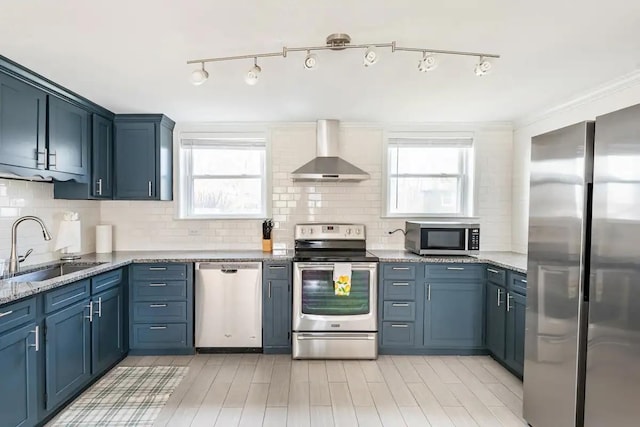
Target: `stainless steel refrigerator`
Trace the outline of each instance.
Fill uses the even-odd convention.
[[[596,122],[584,122],[535,137],[532,141],[531,159],[527,310],[526,317],[524,380],[524,418],[532,427],[598,427],[605,426],[618,427],[637,426],[640,422],[640,105],[597,117]]]

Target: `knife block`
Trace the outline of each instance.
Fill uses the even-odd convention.
[[[262,251],[265,252],[272,252],[273,247],[271,239],[263,239],[262,242]]]

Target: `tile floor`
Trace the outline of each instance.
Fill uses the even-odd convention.
[[[479,426],[496,427],[527,426],[522,419],[522,383],[488,356],[382,356],[376,361],[292,361],[289,355],[218,355],[129,357],[122,362],[122,366],[173,365],[188,365],[190,370],[157,418],[155,425],[175,427],[182,426],[364,426]]]

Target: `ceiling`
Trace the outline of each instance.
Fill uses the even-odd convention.
[[[0,1],[0,53],[117,113],[164,112],[176,121],[310,121],[321,117],[364,122],[513,121],[640,68],[640,2],[625,0],[535,0],[463,0],[440,2],[417,0],[336,0],[332,1],[268,0],[225,1],[183,0],[113,0],[101,2],[81,0],[45,0]],[[281,50],[283,46],[323,45],[326,35],[336,32],[349,32],[354,44],[397,41],[398,45],[496,53],[503,57],[495,62],[491,75],[478,78],[473,73],[475,57],[442,57],[438,69],[426,74],[417,72],[418,53],[380,51],[380,62],[369,68],[362,67],[362,51],[318,52],[320,68],[310,73],[302,68],[304,53],[290,53],[287,58],[267,58],[259,62],[263,70],[256,86],[245,85],[244,74],[253,65],[251,60],[220,63],[207,66],[211,78],[201,87],[191,85],[188,78],[195,67],[185,64],[190,59]]]

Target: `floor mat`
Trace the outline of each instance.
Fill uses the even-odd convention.
[[[98,382],[86,391],[58,416],[54,420],[51,426],[152,426],[154,421],[174,390],[187,373],[189,367],[156,366],[158,367],[118,367],[114,369]]]

